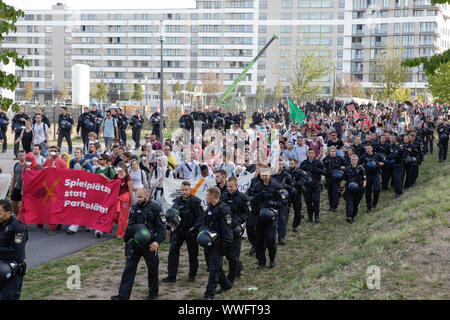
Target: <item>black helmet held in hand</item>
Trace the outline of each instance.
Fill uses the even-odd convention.
[[[208,248],[212,246],[217,243],[218,239],[218,234],[207,229],[203,229],[205,230],[200,231],[197,237],[197,243],[201,246],[205,248]]]
[[[138,246],[143,247],[149,246],[152,240],[152,236],[146,225],[142,224],[136,224],[132,226],[134,231],[133,236],[133,240]]]
[[[12,278],[13,274],[13,270],[10,264],[4,261],[0,261],[0,284],[2,284]]]
[[[241,224],[237,224],[233,230],[233,233],[234,237],[238,238],[242,237],[243,233],[244,235],[245,227],[245,223]]]
[[[263,221],[268,222],[272,221],[276,219],[276,212],[274,209],[264,208],[260,210],[260,216]]]
[[[166,211],[166,221],[167,223],[170,227],[173,232],[176,228],[177,228],[181,221],[181,218],[179,214],[179,210],[176,210],[178,209],[172,207]]]

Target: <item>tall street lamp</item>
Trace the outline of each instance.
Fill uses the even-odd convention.
[[[164,119],[163,92],[163,44],[164,40],[163,29],[163,20],[160,20],[160,26],[159,24],[160,31],[160,41],[161,47],[160,58],[161,62],[160,69],[160,123],[159,132],[161,144],[163,144],[164,140],[163,137]]]

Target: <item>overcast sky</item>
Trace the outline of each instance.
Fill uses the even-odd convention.
[[[71,9],[152,9],[175,8],[195,8],[195,0],[166,0],[162,1],[154,0],[96,0],[24,0],[4,0],[5,3],[12,5],[17,9],[28,10],[36,9],[37,10],[48,10],[58,2],[66,3]]]

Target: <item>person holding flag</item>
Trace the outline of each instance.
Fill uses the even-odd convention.
[[[304,112],[297,107],[290,99],[291,98],[287,97],[288,105],[289,103],[290,117],[291,123],[298,123],[303,124],[303,122],[306,116],[305,116]]]

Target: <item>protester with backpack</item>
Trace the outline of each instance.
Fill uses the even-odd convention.
[[[35,117],[36,123],[32,124],[33,137],[32,141],[33,145],[40,145],[42,150],[42,153],[45,157],[47,154],[47,152],[49,136],[48,135],[49,129],[48,125],[43,122],[42,121],[42,117],[39,113]]]
[[[106,152],[109,152],[112,145],[114,139],[119,137],[118,127],[117,120],[113,117],[112,116],[111,110],[107,110],[106,115],[103,121],[99,132],[99,136],[103,135],[106,148]]]

